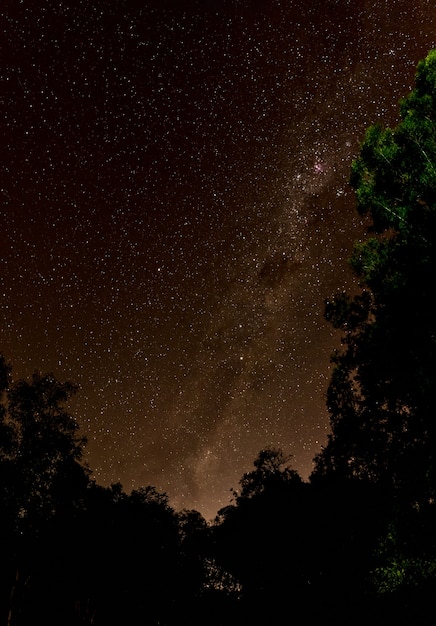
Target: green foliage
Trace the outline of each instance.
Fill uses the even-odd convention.
[[[351,175],[351,182],[356,191],[358,210],[361,214],[370,214],[375,232],[382,232],[392,228],[401,237],[427,238],[426,226],[430,223],[434,225],[434,204],[436,196],[436,134],[435,130],[436,116],[436,54],[433,50],[426,58],[418,64],[415,90],[401,102],[400,112],[402,120],[395,129],[382,129],[379,125],[370,127],[366,133],[359,158],[352,164]]]
[[[379,551],[379,557],[382,562],[379,566],[374,569],[372,573],[372,582],[378,595],[391,594],[411,587],[417,588],[430,581],[436,585],[436,558],[429,559],[424,556],[409,556],[400,551],[397,544],[397,537],[390,531],[386,537],[381,540]]]
[[[327,446],[316,459],[316,474],[340,473],[382,483],[412,502],[428,500],[436,495],[436,424],[433,416],[436,412],[436,318],[433,313],[433,286],[436,269],[436,50],[418,65],[415,90],[401,102],[401,120],[396,128],[382,129],[379,125],[368,128],[359,156],[352,165],[350,180],[356,192],[357,210],[370,218],[372,235],[356,244],[350,262],[363,292],[354,298],[342,293],[326,303],[325,315],[334,326],[343,330],[343,347],[332,356],[334,368],[328,392],[328,401],[332,430]]]

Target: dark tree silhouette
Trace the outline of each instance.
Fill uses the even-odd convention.
[[[63,406],[77,389],[74,385],[57,381],[52,375],[33,374],[31,381],[20,380],[13,384],[11,378],[11,368],[1,355],[0,364],[1,403],[0,408],[0,537],[2,552],[1,585],[2,615],[9,625],[25,623],[25,604],[31,604],[35,591],[36,573],[44,560],[50,560],[50,551],[47,539],[59,520],[71,517],[82,505],[89,482],[89,469],[81,463],[85,439],[78,435],[79,425]]]
[[[19,527],[31,525],[35,529],[39,519],[45,521],[60,511],[66,504],[70,506],[76,496],[80,496],[86,486],[89,472],[81,462],[85,440],[78,435],[79,426],[76,420],[65,410],[64,405],[76,391],[76,386],[69,382],[61,383],[49,374],[43,376],[35,372],[30,382],[22,380],[10,387],[8,394],[7,415],[12,434],[12,441],[8,441],[8,448],[2,448],[2,460],[12,468],[11,477],[11,488],[14,492],[14,498],[16,506],[16,520]]]
[[[370,618],[376,623],[373,616],[374,596],[367,583],[367,576],[377,564],[374,553],[387,522],[383,495],[358,480],[345,483],[331,479],[312,483],[306,482],[289,465],[290,458],[279,449],[261,450],[254,462],[255,469],[245,474],[240,481],[240,489],[234,491],[234,503],[220,510],[212,530],[214,562],[239,582],[240,586],[235,623],[265,624],[281,622],[283,615],[297,615],[303,612],[308,623],[316,623],[326,618],[336,624],[366,624]]]
[[[361,293],[354,297],[342,293],[326,303],[325,314],[335,327],[343,330],[343,346],[332,358],[334,369],[328,391],[327,403],[330,414],[331,432],[327,445],[316,458],[311,482],[367,484],[384,496],[384,504],[374,508],[374,513],[384,519],[386,525],[373,549],[376,560],[371,573],[374,586],[383,597],[382,605],[404,623],[430,624],[436,617],[432,599],[436,585],[436,544],[434,531],[436,487],[436,319],[434,312],[434,278],[436,274],[436,50],[418,64],[415,89],[400,104],[400,121],[394,130],[374,126],[367,131],[359,156],[352,166],[351,183],[356,192],[358,210],[369,222],[368,239],[356,244],[350,263],[359,280]]]
[[[281,449],[273,448],[268,448],[260,451],[257,458],[254,461],[255,470],[244,474],[240,482],[240,494],[235,494],[237,502],[255,497],[265,492],[277,491],[283,488],[288,488],[290,484],[301,484],[301,479],[298,473],[293,469],[289,465],[293,455],[286,456]]]
[[[359,212],[369,217],[372,235],[363,242],[356,244],[351,263],[363,290],[356,298],[341,294],[326,304],[326,318],[344,331],[343,348],[332,357],[335,367],[328,392],[328,407],[331,417],[331,433],[328,444],[316,460],[316,474],[338,472],[345,476],[361,477],[385,485],[411,502],[427,502],[436,496],[436,322],[434,311],[434,278],[436,270],[436,50],[418,65],[415,90],[401,103],[401,120],[396,128],[383,130],[377,126],[368,129],[359,157],[352,165],[351,182],[356,191]]]
[[[305,539],[305,523],[307,491],[309,487],[289,465],[290,458],[279,449],[261,450],[254,462],[255,470],[244,474],[240,481],[240,491],[234,490],[234,503],[219,511],[213,530],[214,563],[231,576],[231,580],[239,582],[239,611],[236,623],[276,623],[289,600],[289,595],[293,595],[297,604],[306,592],[308,583],[306,566],[310,559],[305,551],[308,545]]]

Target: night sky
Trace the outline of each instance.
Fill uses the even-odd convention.
[[[341,338],[323,318],[324,300],[338,289],[354,289],[347,262],[354,241],[365,234],[348,181],[352,158],[356,158],[366,127],[376,122],[392,126],[398,119],[398,101],[413,88],[416,65],[436,44],[436,8],[433,0],[203,0],[198,2],[81,0],[51,1],[3,0],[1,11],[1,187],[0,228],[2,323],[0,329],[0,350],[12,364],[15,379],[29,376],[35,369],[81,386],[70,406],[88,440],[85,457],[98,484],[121,482],[126,491],[150,484],[167,493],[174,508],[195,508],[209,518],[230,501],[231,493],[262,448],[274,445],[293,455],[293,466],[304,479],[310,474],[313,458],[327,438],[328,420],[325,402],[332,353]]]

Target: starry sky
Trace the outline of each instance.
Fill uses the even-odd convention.
[[[35,369],[78,384],[80,389],[69,406],[88,440],[85,457],[98,484],[121,482],[126,491],[150,484],[167,493],[175,509],[195,508],[209,519],[231,500],[231,492],[263,447],[276,446],[293,455],[293,467],[306,479],[329,430],[325,399],[332,353],[341,339],[323,318],[324,300],[338,289],[356,287],[346,263],[355,240],[365,235],[348,182],[351,160],[356,157],[366,128],[376,122],[392,126],[398,119],[398,101],[413,88],[416,65],[436,44],[436,10],[433,0],[201,0],[191,2],[132,0],[3,0],[0,12],[1,193],[0,230],[2,321],[0,328],[0,350],[12,364],[15,379],[29,376]]]

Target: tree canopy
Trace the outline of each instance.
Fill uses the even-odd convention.
[[[377,125],[368,129],[358,157],[352,164],[350,181],[356,193],[358,211],[369,218],[370,228],[367,239],[356,243],[350,263],[359,280],[361,291],[355,298],[343,293],[326,302],[325,317],[343,331],[343,346],[332,358],[334,368],[327,398],[332,430],[327,446],[317,458],[315,476],[335,472],[385,484],[412,501],[426,501],[436,495],[436,318],[434,312],[434,283],[436,260],[436,50],[418,64],[415,89],[400,104],[400,121],[396,127],[383,129]]]
[[[39,525],[62,510],[65,506],[70,507],[76,499],[81,499],[88,483],[89,471],[81,462],[86,439],[79,435],[79,423],[65,408],[65,404],[78,389],[70,382],[61,383],[51,374],[42,375],[35,372],[30,381],[20,380],[11,384],[11,368],[2,356],[0,364],[0,376],[3,394],[0,411],[0,486],[3,504],[8,503],[9,522],[16,530],[23,531],[24,526],[36,532]]]

